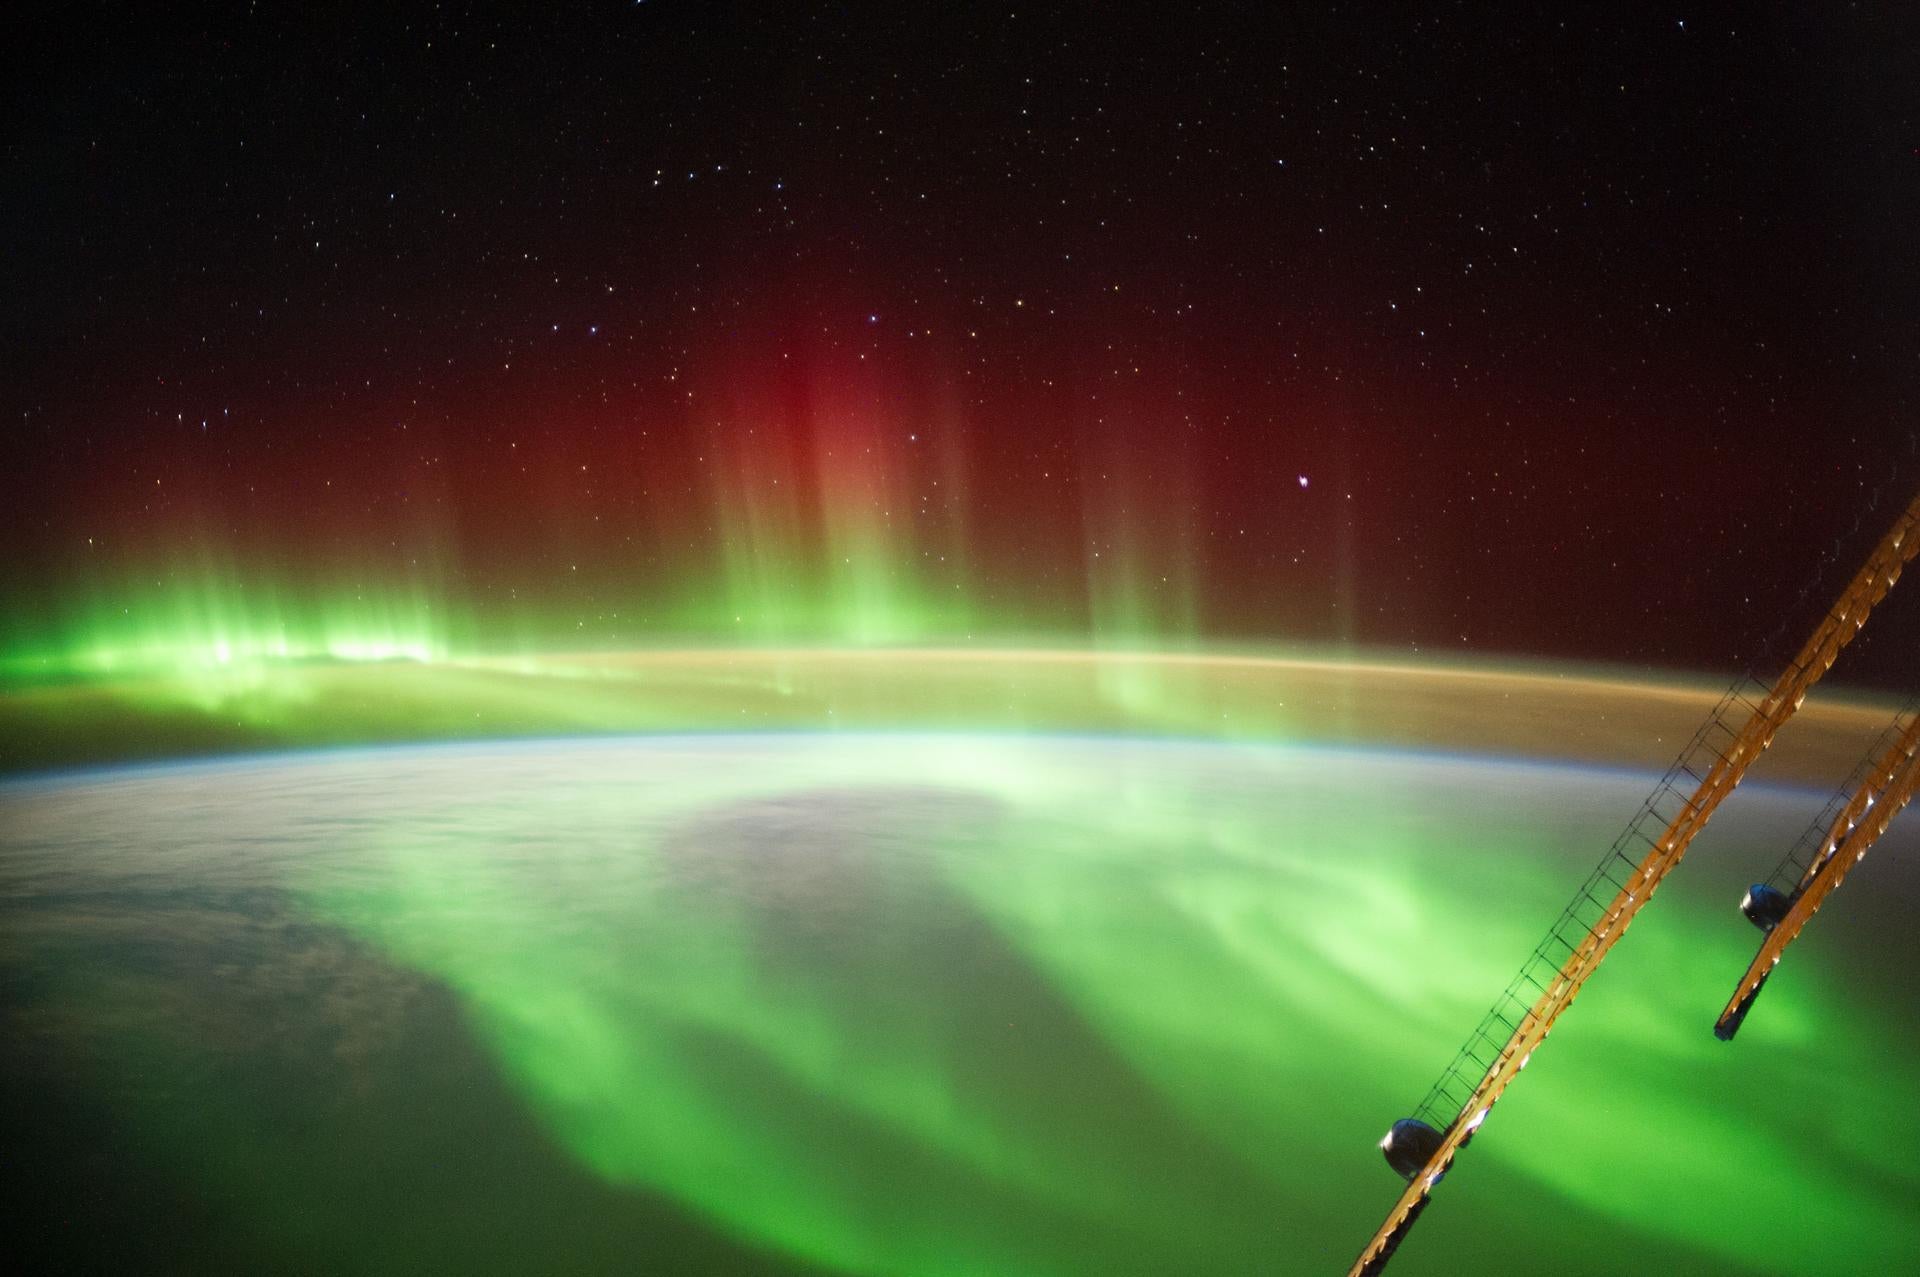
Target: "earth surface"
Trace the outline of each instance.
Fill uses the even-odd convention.
[[[0,1115],[12,1239],[74,1270],[1049,1274],[1339,1272],[1400,1188],[1374,1145],[1412,1107],[1649,788],[1652,773],[1480,755],[1036,734],[856,733],[683,735],[394,747],[114,768],[17,779],[0,785]],[[1782,965],[1736,1044],[1717,1043],[1709,1027],[1758,941],[1733,904],[1815,814],[1824,790],[1750,784],[1731,800],[1468,1150],[1394,1264],[1393,1272],[1920,1272],[1920,1119],[1908,1097],[1916,1046],[1913,832],[1898,825]]]

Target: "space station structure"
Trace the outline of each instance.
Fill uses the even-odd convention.
[[[1705,825],[1853,638],[1920,548],[1920,495],[1902,511],[1798,652],[1769,686],[1748,673],[1735,680],[1447,1067],[1411,1115],[1394,1122],[1379,1147],[1406,1187],[1350,1269],[1349,1277],[1380,1274],[1430,1201],[1430,1195],[1568,1007]],[[1715,1028],[1723,1039],[1732,1037],[1783,950],[1920,785],[1920,715],[1909,705],[1868,752],[1852,778],[1767,882],[1754,884],[1741,903],[1742,912],[1766,933],[1763,944]]]
[[[1808,921],[1912,798],[1920,779],[1920,697],[1909,703],[1876,741],[1848,781],[1785,856],[1768,881],[1751,885],[1740,904],[1741,912],[1766,935],[1759,950],[1715,1024],[1714,1032],[1723,1042],[1733,1039],[1786,948],[1800,935]]]

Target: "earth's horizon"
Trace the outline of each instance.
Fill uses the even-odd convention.
[[[1380,745],[1659,767],[1670,761],[1729,683],[1728,676],[1522,659],[1427,658],[1371,651],[1210,649],[1190,651],[976,646],[923,648],[711,648],[466,656],[459,659],[221,663],[205,652],[177,653],[172,662],[94,676],[0,683],[0,775],[139,760],[362,744],[718,730],[922,729],[1092,732],[1241,741]],[[1769,753],[1770,774],[1835,784],[1899,704],[1891,693],[1829,685],[1816,691]]]

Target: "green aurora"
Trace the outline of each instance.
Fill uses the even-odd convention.
[[[500,659],[564,651],[784,647],[857,648],[967,644],[1171,651],[1193,647],[1201,630],[1194,585],[1200,558],[1184,536],[1148,538],[1122,507],[1081,512],[1086,568],[1069,579],[988,584],[974,576],[959,527],[903,525],[885,511],[904,502],[899,475],[878,462],[835,474],[830,450],[820,458],[832,499],[800,499],[766,458],[741,457],[698,515],[707,533],[679,551],[674,568],[609,565],[599,553],[574,563],[561,550],[537,581],[463,575],[446,529],[414,538],[400,560],[376,555],[333,575],[311,564],[279,567],[203,538],[158,560],[89,558],[45,590],[21,593],[0,610],[0,687],[144,676],[217,682],[292,663]],[[886,451],[883,439],[862,437],[840,442],[840,451],[870,457]]]
[[[258,1141],[281,1109],[223,1007],[252,1007],[270,1040],[301,1004],[139,974],[87,942],[97,917],[19,914],[10,958],[27,970],[65,953],[44,1009],[90,1021],[83,1076],[138,1108],[142,1158],[250,1219],[226,1267],[299,1252],[332,1269],[447,1263],[447,1223],[489,1192],[420,1164],[425,1222],[391,1220],[329,1138],[376,1159],[389,1139],[486,1163],[561,1155],[523,1205],[492,1208],[526,1235],[473,1243],[462,1268],[537,1266],[573,1202],[599,1202],[580,1270],[619,1261],[596,1247],[662,1242],[687,1270],[874,1273],[1264,1271],[1318,1271],[1346,1261],[1396,1187],[1370,1146],[1414,1099],[1637,799],[1640,780],[1546,763],[1658,768],[1696,725],[1717,687],[1565,665],[1391,659],[1347,648],[1231,650],[1195,641],[1191,601],[1108,577],[1093,645],[915,646],[982,625],[979,613],[884,573],[845,582],[737,578],[714,602],[623,616],[656,645],[595,648],[609,634],[538,609],[478,615],[435,589],[322,594],[207,573],[196,587],[120,592],[38,630],[15,618],[0,676],[0,766],[15,769],[368,743],[649,734],[651,772],[603,774],[579,744],[538,741],[414,796],[348,790],[343,831],[250,875],[278,913],[268,929],[223,906],[238,952],[324,935],[319,1002],[397,983],[449,1004],[377,1079],[281,1060],[286,1085],[319,1090],[338,1122]],[[1712,1040],[1696,1002],[1721,994],[1751,945],[1725,899],[1776,850],[1737,813],[1586,997],[1544,1068],[1529,1070],[1398,1267],[1448,1273],[1466,1253],[1494,1272],[1562,1247],[1564,1272],[1617,1272],[1624,1242],[1697,1271],[1889,1271],[1913,1260],[1911,1120],[1881,1103],[1914,1036],[1889,1027],[1890,990],[1842,994],[1839,958],[1783,981],[1734,1053]],[[1821,695],[1782,737],[1758,779],[1830,787],[1891,711],[1881,700]],[[95,847],[196,848],[223,836],[192,814],[136,833],[71,805],[45,817],[29,779],[6,792],[12,852],[64,830]],[[445,1054],[490,1098],[441,1114],[466,1135],[438,1137],[393,1100]],[[817,872],[798,869],[769,830],[802,834],[839,857]],[[234,1043],[215,1058],[143,1009],[149,1003]],[[234,819],[244,800],[218,767],[205,773],[204,801]],[[1111,767],[1059,731],[1132,738]],[[1458,753],[1415,771],[1352,747]],[[493,1151],[507,1108],[532,1121],[525,1149]],[[40,900],[30,854],[7,857],[17,900]],[[262,800],[257,847],[276,845],[285,796]],[[774,898],[736,890],[773,856]],[[315,1009],[307,1035],[362,1031]],[[263,768],[352,767],[353,753]],[[250,958],[278,988],[283,957]],[[760,619],[712,646],[732,614]]]
[[[477,746],[153,769],[7,789],[8,962],[43,1010],[16,1024],[37,1057],[66,1058],[80,1035],[89,1074],[136,1131],[141,1160],[249,1222],[238,1262],[400,1270],[450,1261],[469,1234],[499,1237],[465,1267],[592,1269],[639,1201],[673,1203],[682,1217],[654,1217],[624,1261],[683,1271],[1030,1273],[1325,1271],[1345,1262],[1397,1185],[1371,1144],[1419,1092],[1645,782],[1638,775],[1337,750],[977,736],[847,734]],[[1408,1271],[1555,1271],[1887,1272],[1913,1263],[1913,1113],[1887,1103],[1917,1046],[1897,980],[1858,966],[1913,946],[1871,902],[1781,978],[1735,1050],[1712,1040],[1712,1012],[1752,945],[1728,898],[1813,793],[1762,789],[1743,794],[1463,1161],[1398,1265]],[[555,1151],[515,1144],[513,1108],[529,1112]],[[366,1194],[400,1174],[406,1211],[371,1207]],[[469,1034],[499,1079],[458,1066]],[[571,1240],[572,1199],[599,1202]],[[412,1076],[441,1079],[428,1099],[406,1088]],[[465,1222],[498,1211],[512,1228]]]

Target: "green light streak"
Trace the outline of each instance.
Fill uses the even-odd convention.
[[[275,668],[317,662],[439,661],[451,654],[456,629],[448,609],[423,588],[347,589],[315,594],[209,573],[94,595],[49,631],[29,631],[26,617],[12,617],[13,636],[0,656],[0,684],[112,679],[158,674],[213,691],[267,675]]]

